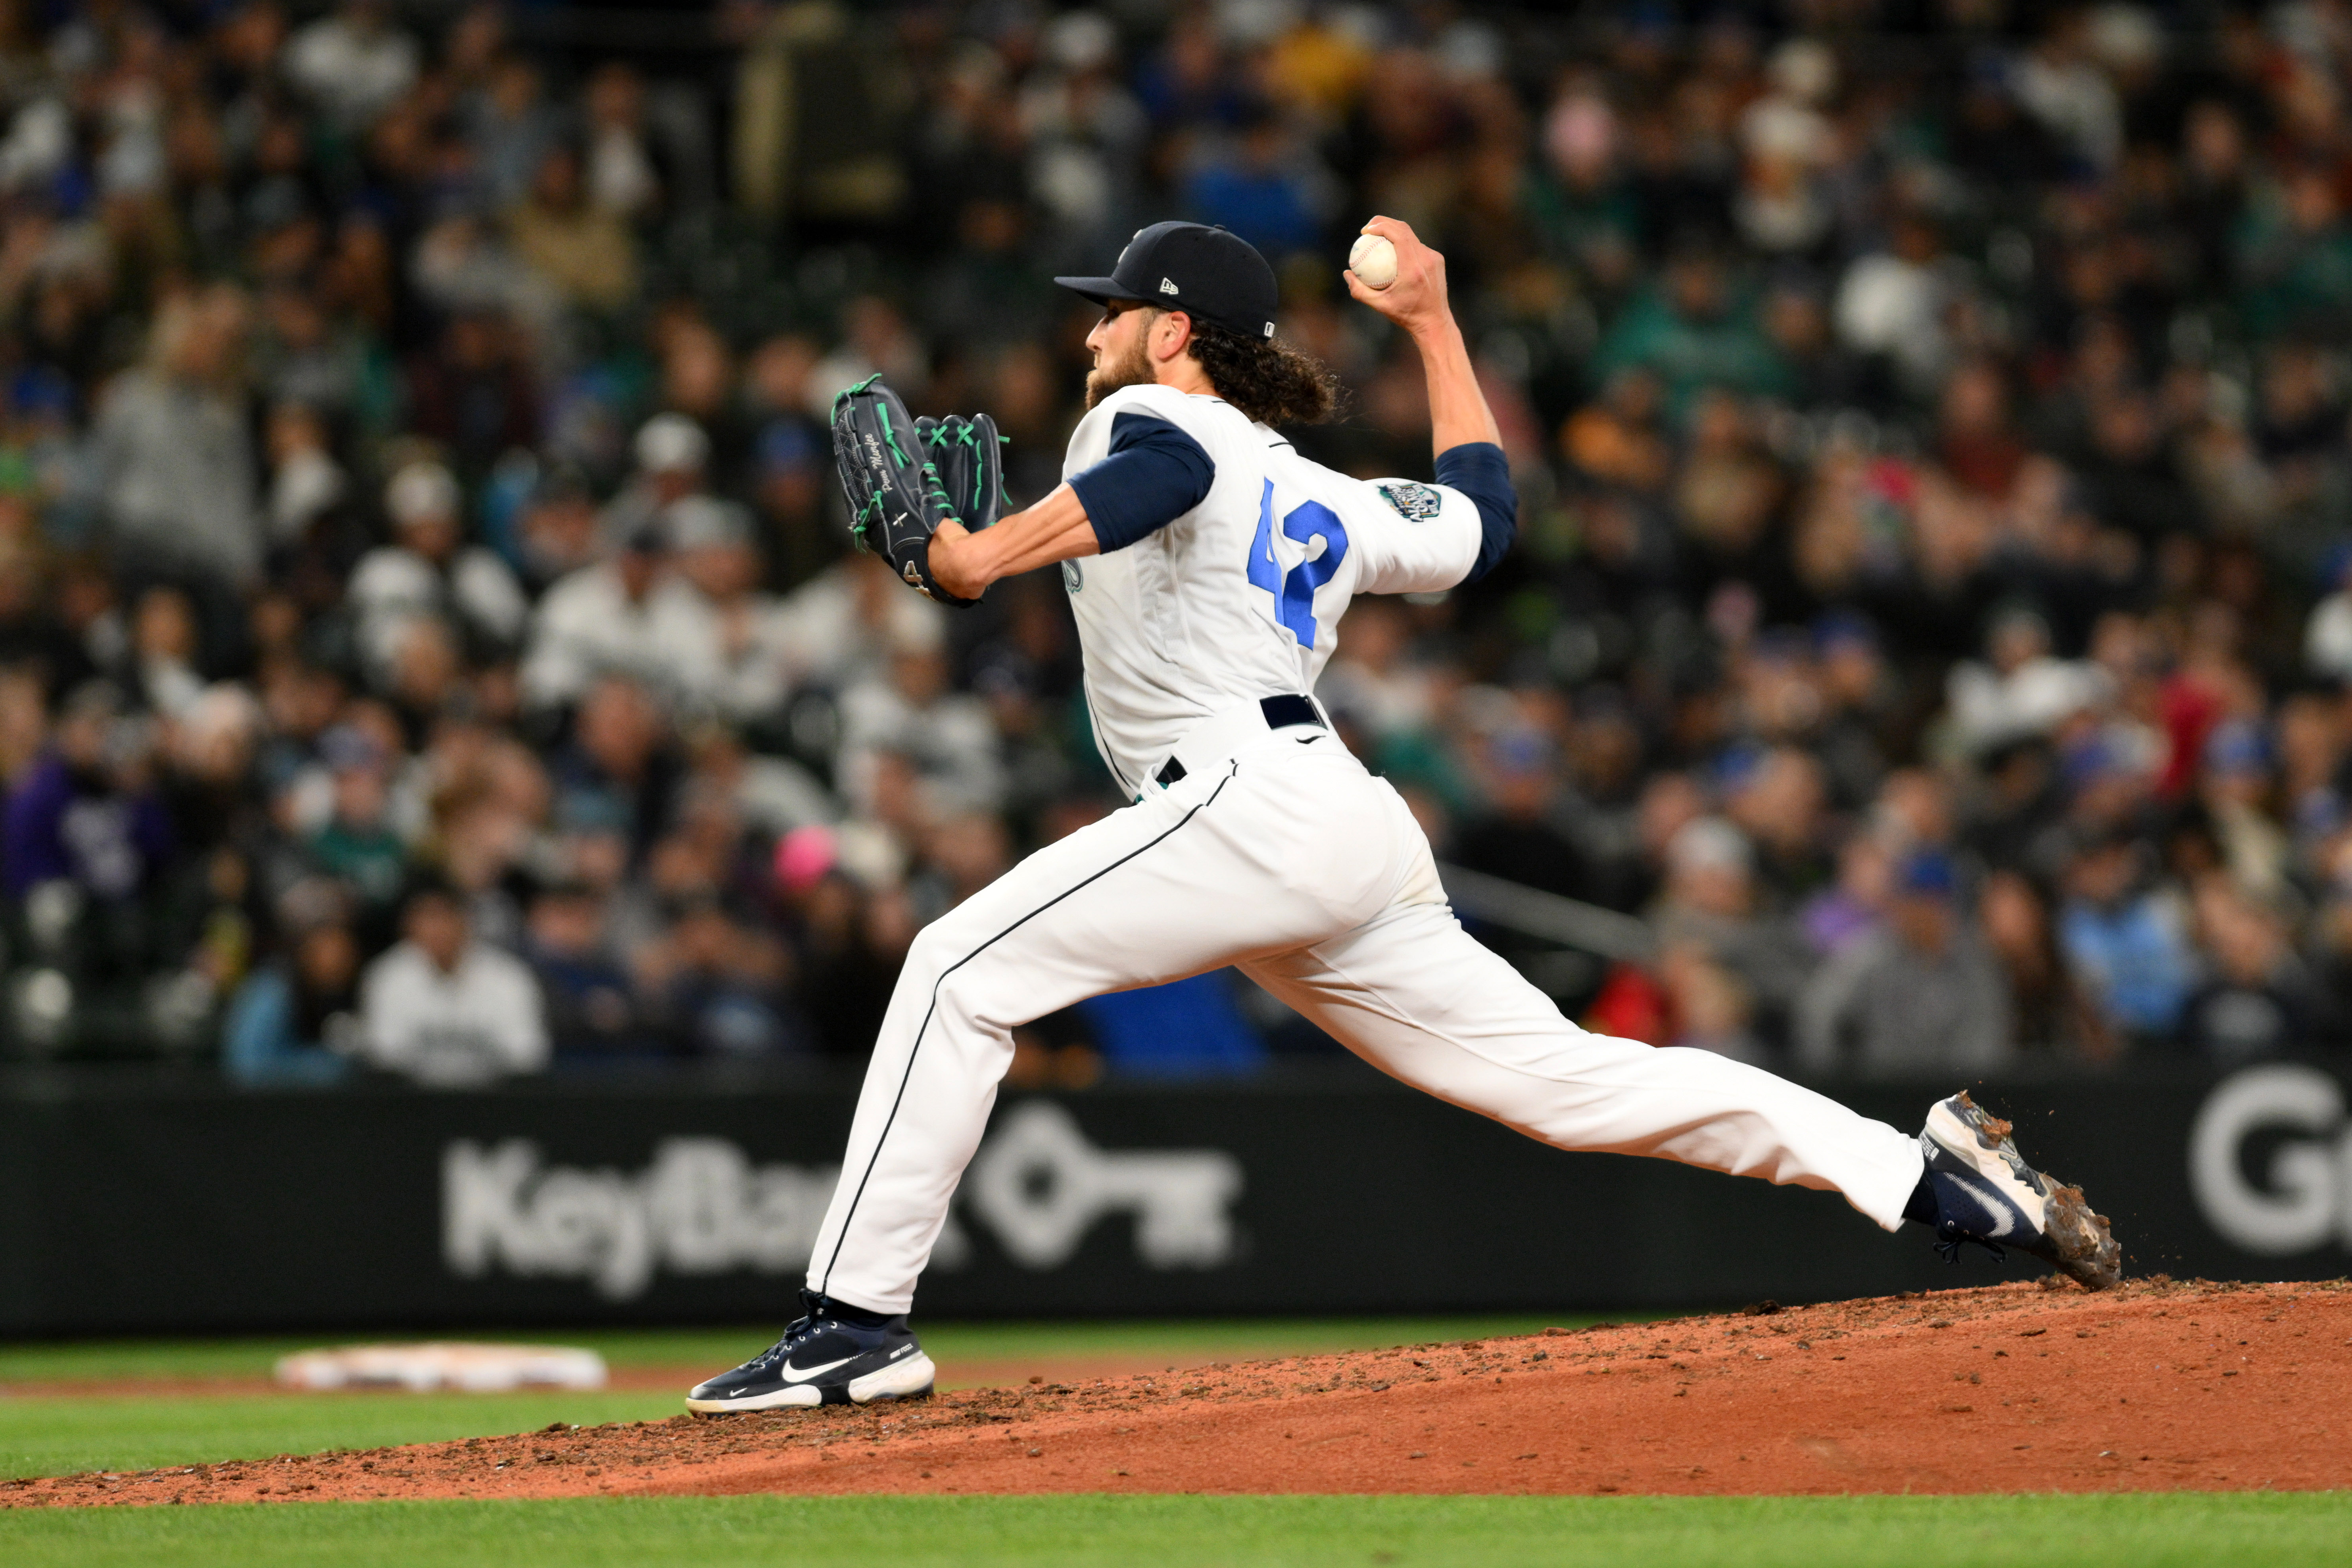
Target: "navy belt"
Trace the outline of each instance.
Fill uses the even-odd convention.
[[[1283,694],[1261,699],[1259,705],[1269,731],[1302,725],[1323,728],[1323,719],[1310,698],[1299,694]],[[1171,755],[1154,776],[1163,789],[1187,777],[1187,770],[1177,758]]]

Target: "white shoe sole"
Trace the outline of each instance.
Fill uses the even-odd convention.
[[[852,1404],[861,1404],[925,1396],[932,1392],[936,1379],[936,1367],[928,1355],[919,1350],[910,1357],[851,1381],[847,1386]]]
[[[794,1407],[814,1407],[822,1403],[821,1391],[814,1385],[795,1385],[779,1389],[765,1394],[744,1398],[722,1399],[698,1399],[689,1396],[685,1400],[686,1409],[695,1414],[727,1414]]]
[[[936,1366],[920,1350],[907,1359],[851,1380],[846,1387],[851,1404],[860,1405],[929,1395],[936,1383]],[[690,1396],[684,1402],[688,1412],[699,1414],[726,1414],[784,1408],[812,1408],[823,1404],[822,1391],[814,1384],[783,1387],[765,1394],[742,1399],[697,1399]]]

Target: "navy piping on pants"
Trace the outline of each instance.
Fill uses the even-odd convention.
[[[938,990],[949,975],[1040,914],[1159,845],[1183,827],[1214,800],[1239,768],[1236,763],[1208,798],[1188,810],[1177,823],[1154,838],[1029,911],[944,970],[935,981],[930,1001],[910,1049],[908,1060],[887,1117],[856,1189],[817,1289],[820,1295],[827,1293],[831,1268],[835,1266],[865,1190],[903,1099],[922,1039],[936,1011]]]

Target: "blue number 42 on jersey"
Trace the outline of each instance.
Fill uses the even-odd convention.
[[[1283,517],[1280,527],[1285,537],[1307,546],[1311,554],[1283,574],[1274,552],[1274,482],[1266,479],[1262,493],[1260,512],[1247,565],[1248,583],[1274,595],[1276,622],[1290,630],[1303,650],[1314,647],[1318,627],[1313,610],[1314,594],[1329,581],[1347,554],[1349,541],[1339,516],[1318,501],[1307,500]],[[1321,554],[1313,554],[1313,540],[1324,541]]]

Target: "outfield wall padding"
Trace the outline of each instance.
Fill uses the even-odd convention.
[[[0,1332],[19,1334],[782,1321],[793,1307],[855,1101],[846,1089],[541,1083],[487,1093],[270,1094],[59,1083],[0,1097]],[[1624,1157],[1557,1152],[1489,1121],[1364,1075],[1214,1087],[1111,1086],[1073,1095],[1004,1095],[961,1192],[919,1305],[923,1314],[1022,1317],[1668,1308],[1824,1299],[1991,1281],[2041,1268],[2028,1260],[1940,1262],[1916,1226],[1889,1237],[1828,1195]],[[2224,1278],[2324,1278],[2345,1274],[2352,1238],[2352,1155],[2345,1074],[2333,1065],[2270,1064],[2236,1072],[2015,1078],[1980,1088],[1980,1098],[2017,1121],[2028,1155],[2084,1187],[2123,1238],[2129,1270]],[[1826,1085],[1856,1109],[1909,1129],[1945,1083]]]

